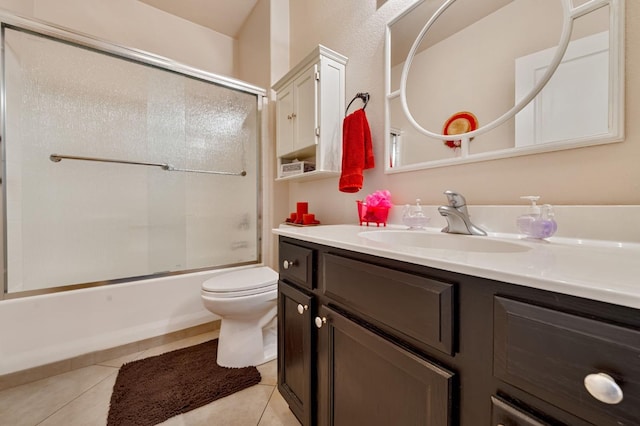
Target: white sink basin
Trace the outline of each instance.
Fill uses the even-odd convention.
[[[487,237],[450,234],[435,234],[421,231],[386,230],[366,231],[357,235],[369,240],[393,245],[432,249],[440,249],[472,252],[495,253],[511,253],[524,252],[532,249],[528,246],[513,242],[492,239]]]

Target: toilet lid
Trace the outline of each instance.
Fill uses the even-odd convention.
[[[246,295],[259,293],[277,288],[278,275],[275,271],[268,267],[263,266],[227,272],[219,274],[205,281],[202,286],[203,291],[220,294],[226,294],[229,296],[233,294]]]

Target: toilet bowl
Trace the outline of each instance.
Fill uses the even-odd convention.
[[[221,318],[221,324],[218,344],[217,361],[219,366],[236,368],[259,365],[274,359],[277,354],[277,286],[278,274],[270,268],[262,266],[221,273],[205,281],[202,286],[201,294],[204,307]]]

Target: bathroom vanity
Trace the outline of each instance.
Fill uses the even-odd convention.
[[[617,248],[512,240],[498,238],[444,235],[433,232],[385,230],[348,225],[280,229],[274,231],[280,236],[278,389],[303,425],[563,425],[640,425],[640,292],[637,286],[639,247],[635,244]]]

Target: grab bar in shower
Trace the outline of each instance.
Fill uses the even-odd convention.
[[[235,172],[212,171],[206,170],[190,169],[173,167],[173,165],[165,163],[158,163],[142,162],[123,160],[77,156],[51,154],[48,158],[53,162],[60,162],[64,159],[75,160],[101,162],[112,163],[158,167],[166,171],[173,171],[195,173],[214,174],[218,175],[241,176],[246,176],[247,171]]]

